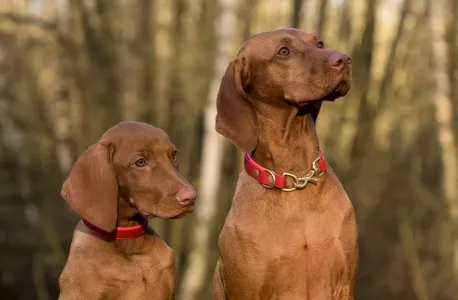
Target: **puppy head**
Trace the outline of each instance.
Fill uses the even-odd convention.
[[[116,225],[118,205],[118,199],[122,198],[146,217],[178,218],[193,211],[196,197],[196,193],[192,186],[181,175],[178,170],[178,161],[177,150],[163,131],[147,124],[135,122],[122,122],[109,129],[102,137],[99,142],[91,146],[77,161],[63,185],[61,194],[75,212],[97,226],[107,231],[112,231]]]

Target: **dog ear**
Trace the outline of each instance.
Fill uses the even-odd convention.
[[[252,104],[245,94],[245,89],[248,84],[249,76],[248,64],[246,58],[239,58],[230,63],[222,79],[217,97],[216,131],[220,134],[231,140],[238,149],[243,152],[251,152],[256,148],[259,135],[258,122],[254,108]]]
[[[105,231],[110,232],[114,230],[117,222],[118,194],[118,185],[111,161],[114,151],[114,146],[110,144],[106,145],[96,143],[88,148],[88,150],[80,156],[74,165],[68,177],[62,186],[61,195],[68,203],[71,208],[83,218]]]
[[[312,117],[314,123],[316,126],[316,121],[322,105],[322,103],[320,100],[319,102],[313,103],[311,108],[310,113]]]

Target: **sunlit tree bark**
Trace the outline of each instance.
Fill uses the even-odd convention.
[[[215,63],[214,75],[211,84],[208,102],[205,117],[205,130],[203,139],[202,154],[202,160],[200,176],[199,193],[199,204],[195,212],[196,218],[196,223],[193,232],[193,246],[189,255],[190,259],[190,263],[185,272],[181,299],[187,299],[191,300],[196,299],[197,294],[204,284],[206,277],[209,252],[209,241],[211,230],[211,224],[216,212],[216,202],[218,199],[218,191],[221,174],[221,167],[223,156],[223,139],[215,130],[216,102],[216,97],[222,77],[232,56],[233,50],[233,41],[235,30],[237,0],[220,0],[221,10],[221,15],[217,23],[218,33],[218,51]]]
[[[458,240],[455,235],[458,222],[458,167],[457,150],[454,132],[453,115],[453,108],[451,94],[451,84],[448,75],[448,58],[446,36],[446,21],[444,17],[449,8],[448,4],[452,3],[445,0],[433,0],[431,4],[430,23],[432,35],[432,44],[434,69],[433,74],[435,79],[436,87],[434,102],[436,121],[438,124],[438,139],[441,150],[442,166],[442,192],[448,206],[453,229],[451,233],[455,236],[454,241],[453,250],[455,275],[458,275]]]

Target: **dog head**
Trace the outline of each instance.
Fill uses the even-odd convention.
[[[323,42],[316,36],[297,29],[284,29],[258,34],[247,40],[240,50],[236,59],[230,63],[222,80],[217,98],[216,131],[233,141],[239,150],[246,152],[253,150],[257,144],[258,132],[256,114],[256,107],[259,101],[269,105],[279,107],[298,106],[296,107],[310,106],[313,119],[316,120],[322,101],[335,99],[344,96],[349,91],[351,84],[351,58],[346,54],[326,49]]]
[[[88,150],[79,157],[62,187],[61,195],[75,212],[95,225],[107,231],[112,231],[117,224],[118,199],[123,199],[140,213],[146,217],[178,218],[193,210],[195,205],[196,193],[194,189],[178,171],[178,157],[176,149],[165,132],[148,124],[136,122],[122,122],[109,129],[98,142],[90,146]]]

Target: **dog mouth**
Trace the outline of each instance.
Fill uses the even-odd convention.
[[[310,113],[310,112],[314,105],[315,105],[319,102],[323,102],[319,100],[315,100],[317,101],[309,102],[309,101],[302,103],[298,103],[298,110],[297,115],[299,116],[303,116]]]
[[[154,217],[154,215],[149,213],[144,212],[140,212],[142,216],[143,216],[148,219],[150,219]]]
[[[312,108],[313,103],[321,102],[323,100],[321,99],[313,99],[294,101],[296,100],[290,100],[286,99],[285,101],[288,105],[296,107],[300,109],[301,110],[310,110],[311,106]]]
[[[183,212],[182,212],[175,216],[170,218],[171,219],[179,219],[183,217],[188,214],[193,212],[195,208],[195,204],[193,203],[189,205],[188,205]]]
[[[185,211],[175,216],[170,218],[171,219],[179,219],[183,217],[188,214],[193,212],[194,208],[190,209],[188,209]]]
[[[169,219],[179,219],[190,213],[192,213],[194,210],[194,206],[190,207],[189,207],[184,211],[176,215],[174,215],[168,218]],[[144,212],[140,212],[142,216],[148,219],[153,219],[151,218],[157,217],[153,214]]]
[[[329,98],[332,100],[334,100],[337,98],[345,96],[348,92],[350,88],[350,83],[348,79],[347,78],[343,78],[337,85],[333,90],[328,97]]]
[[[132,207],[136,208],[143,217],[149,219],[153,218],[154,216],[153,214],[145,212],[146,211],[140,211],[136,205],[136,204],[135,200],[131,197],[130,196],[128,202]]]
[[[183,207],[179,210],[175,209],[169,210],[163,210],[165,209],[161,208],[160,207],[158,211],[153,213],[138,209],[139,214],[143,217],[147,219],[151,219],[157,217],[167,219],[178,219],[183,217],[188,214],[193,212],[195,208],[195,202],[192,202],[188,205]],[[129,202],[135,202],[131,198]]]
[[[335,88],[330,91],[322,100],[325,101],[333,101],[337,99],[346,95],[349,89],[349,86],[347,82],[343,80],[337,84]]]
[[[291,106],[298,107],[299,111],[303,111],[302,115],[310,111],[313,106],[321,102],[326,101],[333,101],[341,97],[345,96],[348,92],[350,88],[350,81],[346,78],[342,78],[337,84],[329,89],[327,93],[321,96],[316,96],[318,97],[305,100],[293,101],[295,100],[285,100],[286,103]]]
[[[176,220],[174,219],[179,219],[185,216],[188,212],[184,212],[180,214],[170,218],[171,219]]]

